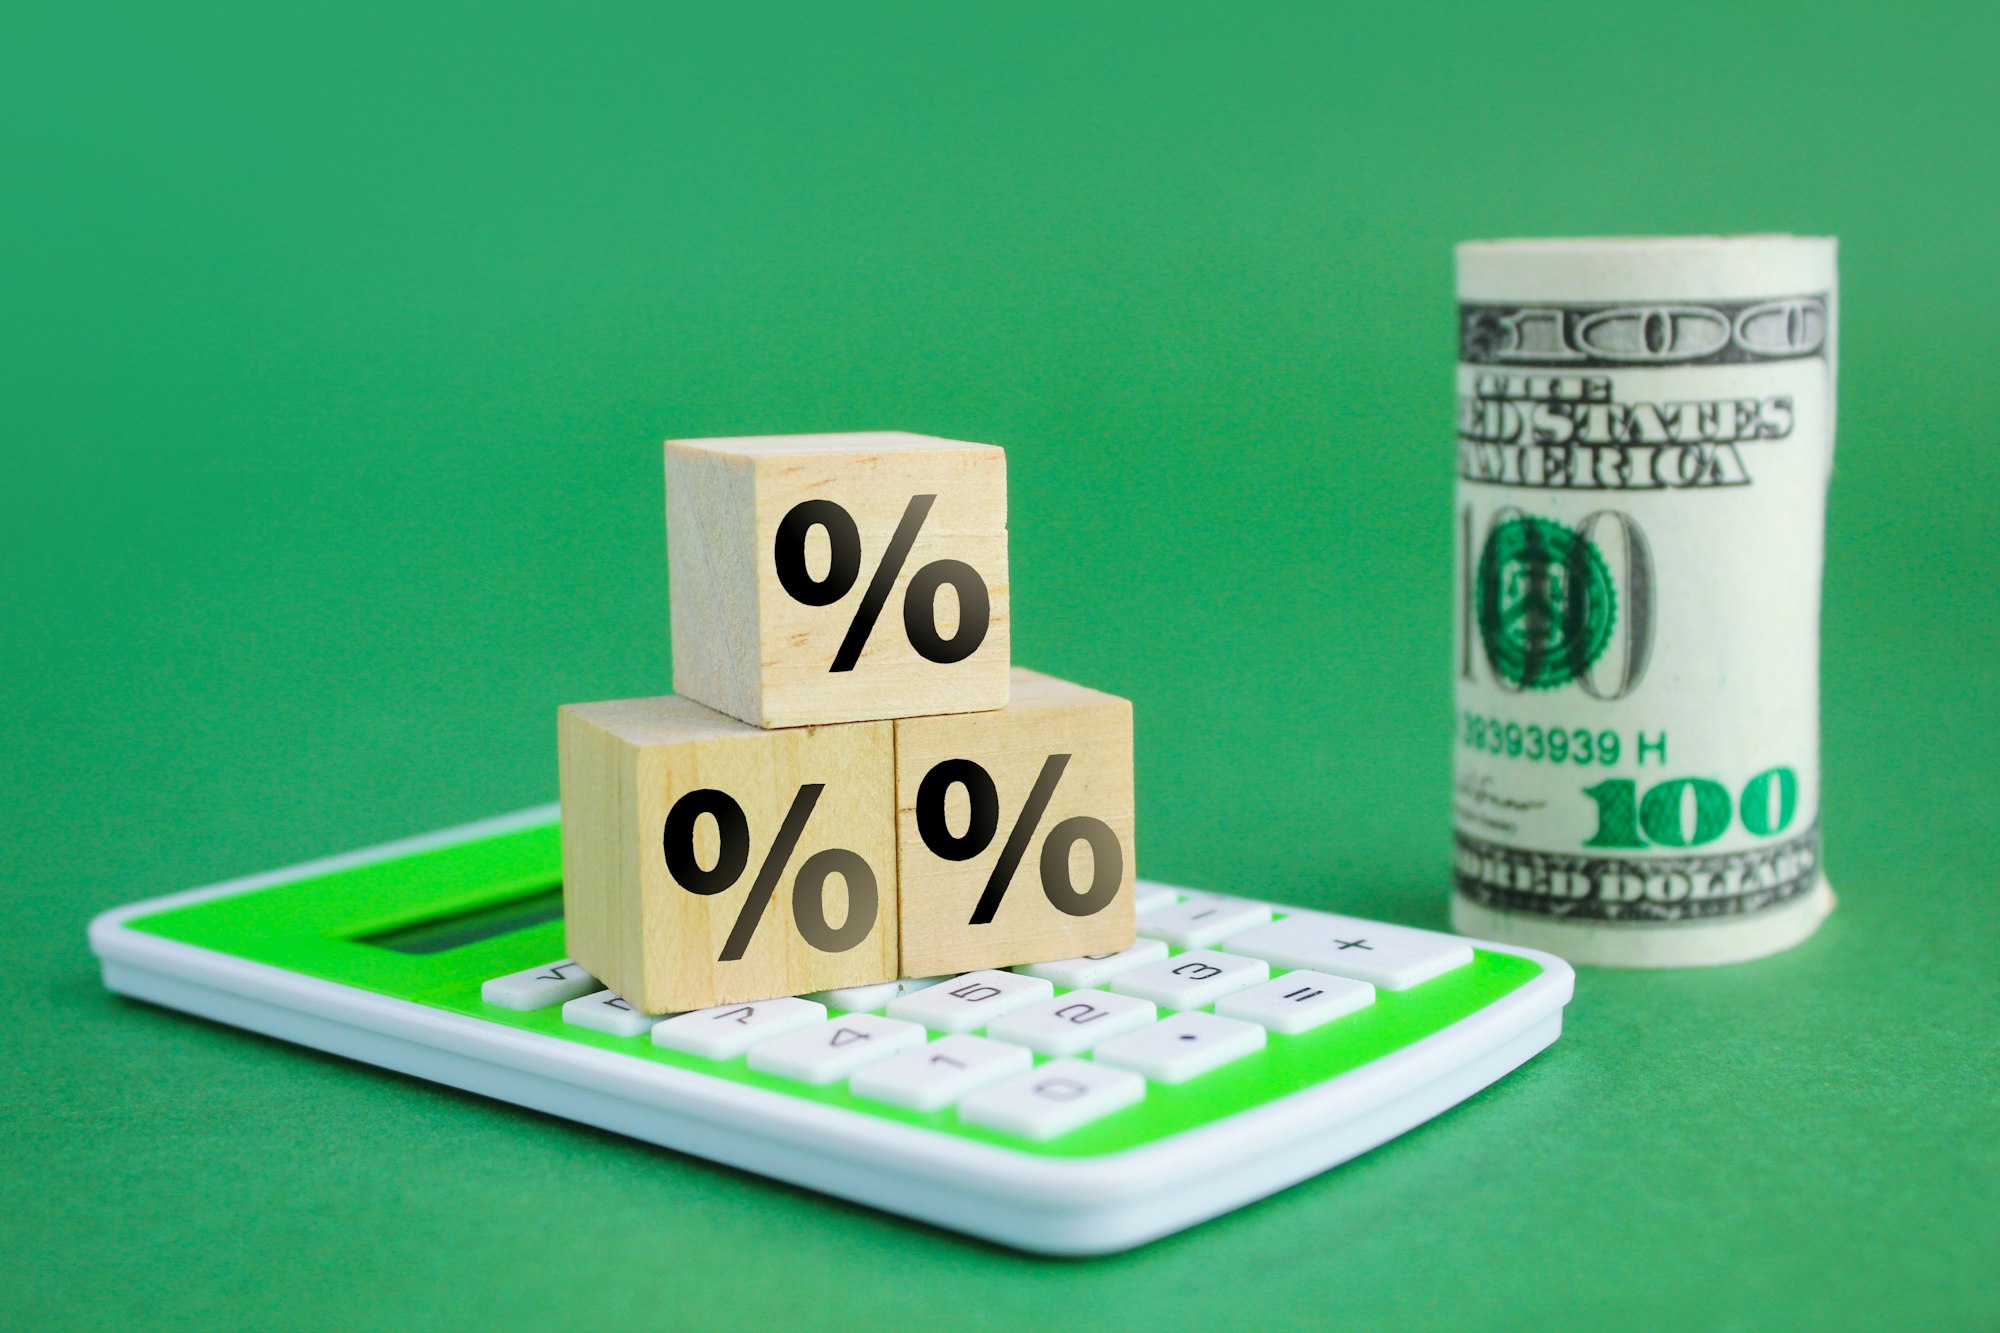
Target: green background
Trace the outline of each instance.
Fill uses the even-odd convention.
[[[1,250],[0,673],[5,699],[0,1322],[13,1327],[877,1324],[1224,1326],[1249,1319],[1370,1326],[1993,1326],[2000,1321],[2000,1154],[1993,820],[2000,398],[1991,347],[2000,164],[1992,4],[1723,6],[228,6],[172,6],[44,5],[0,19]],[[1145,1251],[1091,1264],[1039,1262],[612,1137],[107,996],[97,985],[83,926],[110,905],[552,799],[555,704],[663,691],[669,679],[658,440],[666,436],[899,427],[1008,446],[1017,659],[1130,696],[1138,706],[1141,864],[1150,874],[1430,925],[1444,922],[1449,816],[1450,242],[1475,235],[1765,230],[1836,232],[1843,240],[1841,445],[1830,519],[1824,661],[1827,856],[1843,910],[1796,952],[1721,972],[1583,973],[1562,1042],[1472,1103],[1337,1172]]]

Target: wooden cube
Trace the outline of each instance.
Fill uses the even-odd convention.
[[[721,715],[689,699],[666,697],[565,706],[558,717],[565,916],[570,955],[620,996],[648,1013],[663,1013],[891,979],[899,975],[892,724],[886,722],[765,731]]]
[[[902,965],[906,975],[925,976],[1116,951],[1134,943],[1135,823],[1132,708],[1127,700],[1018,668],[1011,673],[1011,702],[998,712],[912,718],[896,721],[898,846]]]
[[[1001,708],[1006,702],[1010,643],[1005,454],[997,447],[902,433],[886,432],[668,441],[666,448],[671,631],[675,690],[732,716],[768,728]]]

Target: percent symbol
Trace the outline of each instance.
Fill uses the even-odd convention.
[[[707,788],[689,791],[676,800],[666,816],[662,842],[668,872],[683,889],[702,897],[722,893],[740,881],[747,867],[751,849],[748,822],[740,803],[723,791]],[[799,868],[793,884],[793,919],[802,938],[820,952],[841,953],[862,942],[874,927],[878,909],[876,876],[861,855],[841,847],[812,853]],[[727,962],[742,959],[824,789],[824,784],[813,783],[800,786],[759,868],[717,961]],[[714,866],[702,867],[695,846],[696,824],[704,814],[714,820],[720,846]],[[837,874],[846,882],[847,916],[837,930],[826,921],[826,882]]]
[[[918,787],[914,811],[921,840],[936,855],[950,861],[971,860],[989,849],[999,830],[998,793],[990,773],[975,761],[959,758],[941,761],[928,771]],[[1070,916],[1093,915],[1110,904],[1123,880],[1123,851],[1113,829],[1101,819],[1075,815],[1057,823],[1044,840],[1038,862],[1043,893],[1053,906]],[[1046,758],[1020,813],[1009,832],[968,924],[991,923],[1061,780],[1071,754],[1052,754]],[[952,785],[962,785],[969,799],[970,814],[964,834],[952,834],[946,819],[945,801]],[[1092,879],[1088,887],[1079,891],[1070,876],[1070,854],[1078,841],[1088,843],[1092,853]]]
[[[831,500],[811,499],[793,506],[779,523],[774,544],[775,573],[788,596],[805,606],[821,607],[837,602],[852,590],[861,572],[861,543],[858,529],[850,512]],[[969,564],[955,559],[939,559],[920,566],[912,576],[902,603],[906,639],[924,659],[942,665],[960,662],[975,653],[986,637],[991,609],[984,579]],[[933,493],[912,496],[867,587],[829,669],[833,673],[853,671],[936,498]],[[806,563],[806,540],[815,526],[826,532],[831,551],[825,577],[815,579]],[[937,627],[936,594],[946,585],[954,588],[959,608],[959,624],[948,639]]]

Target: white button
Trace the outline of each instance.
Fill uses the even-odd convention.
[[[1255,1023],[1198,1012],[1176,1013],[1151,1026],[1105,1041],[1092,1054],[1095,1061],[1127,1068],[1164,1083],[1180,1083],[1263,1049],[1266,1043],[1266,1030]]]
[[[1160,939],[1179,948],[1202,948],[1216,944],[1239,932],[1269,921],[1272,915],[1268,908],[1258,904],[1223,897],[1194,896],[1171,907],[1158,909],[1137,921],[1138,934]]]
[[[847,1078],[862,1066],[925,1043],[927,1035],[921,1025],[864,1013],[830,1020],[765,1041],[750,1048],[747,1059],[752,1069],[817,1085],[829,1084]]]
[[[1153,1021],[1158,1014],[1153,1002],[1096,990],[1077,990],[996,1019],[986,1029],[991,1038],[1021,1043],[1046,1056],[1076,1055],[1107,1038]]]
[[[1179,894],[1165,886],[1146,881],[1135,881],[1134,904],[1135,914],[1142,915],[1157,909],[1174,905],[1179,899]]]
[[[1375,988],[1368,983],[1310,970],[1291,971],[1266,983],[1232,994],[1215,1003],[1216,1013],[1257,1023],[1268,1029],[1287,1034],[1300,1034],[1375,1003]]]
[[[873,1012],[881,1009],[892,1000],[938,984],[944,977],[902,978],[891,981],[858,986],[836,988],[807,994],[804,998],[825,1004],[828,1008],[850,1012]]]
[[[1206,1006],[1233,992],[1267,980],[1270,973],[1269,965],[1261,960],[1203,949],[1193,950],[1123,974],[1110,983],[1115,992],[1146,998],[1170,1010],[1186,1010]]]
[[[563,959],[556,962],[487,980],[482,984],[481,997],[485,1002],[517,1011],[533,1011],[589,994],[602,988],[600,983],[572,959]]]
[[[1014,970],[1025,975],[1042,978],[1057,985],[1077,989],[1100,986],[1127,970],[1168,957],[1168,946],[1160,940],[1140,938],[1129,948],[1115,952],[1018,966]]]
[[[1054,1137],[1141,1101],[1145,1094],[1145,1079],[1130,1071],[1079,1060],[1055,1060],[1006,1081],[970,1095],[959,1106],[959,1116],[968,1123],[1005,1131],[1038,1140]]]
[[[642,1035],[660,1021],[659,1017],[643,1014],[608,988],[565,1002],[560,1015],[564,1022],[616,1036],[628,1037]]]
[[[920,1111],[934,1111],[946,1107],[971,1092],[1004,1077],[1030,1068],[1033,1056],[1025,1047],[976,1036],[952,1035],[864,1067],[852,1076],[849,1087],[856,1095]]]
[[[756,1043],[827,1019],[827,1007],[809,1000],[788,997],[768,1001],[695,1010],[666,1019],[654,1028],[651,1036],[655,1046],[713,1059],[730,1059],[742,1054]]]
[[[1317,912],[1300,912],[1232,938],[1230,951],[1262,958],[1278,966],[1312,969],[1369,983],[1386,990],[1404,990],[1473,961],[1472,947],[1457,937]]]
[[[968,1032],[986,1025],[991,1020],[1052,996],[1054,987],[1047,980],[1001,971],[975,971],[889,1002],[886,1013],[891,1017],[920,1023],[929,1028],[946,1033]]]

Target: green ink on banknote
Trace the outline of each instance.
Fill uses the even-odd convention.
[[[1476,617],[1481,641],[1494,673],[1517,688],[1548,689],[1564,685],[1584,674],[1600,658],[1611,639],[1616,617],[1616,590],[1607,564],[1590,539],[1558,522],[1523,515],[1495,524],[1481,551],[1476,580]]]

